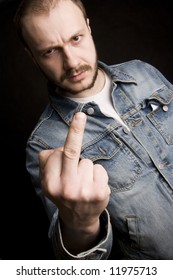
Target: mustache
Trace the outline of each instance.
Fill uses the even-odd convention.
[[[61,82],[65,81],[64,80],[69,78],[80,73],[81,72],[87,71],[92,69],[91,68],[89,65],[81,65],[81,66],[75,69],[73,68],[69,69],[63,74],[61,78]]]

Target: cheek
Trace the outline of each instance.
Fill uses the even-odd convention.
[[[91,49],[89,45],[88,47],[85,48],[81,57],[84,61],[85,63],[90,65],[91,66],[95,65],[96,58],[96,54],[95,50]]]
[[[52,59],[48,61],[40,61],[39,63],[40,67],[44,72],[49,74],[50,72],[53,75],[60,75],[61,70],[60,70],[61,68],[60,63],[55,60],[57,59]]]
[[[91,41],[86,48],[86,52],[88,56],[88,58],[91,62],[95,64],[95,62],[97,58],[96,50],[94,45],[92,41]]]

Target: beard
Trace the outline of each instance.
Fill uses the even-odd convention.
[[[57,83],[58,87],[62,89],[61,90],[72,94],[75,95],[92,88],[94,85],[97,78],[98,72],[98,67],[97,62],[96,62],[93,69],[88,65],[83,65],[79,67],[76,69],[70,69],[67,71],[65,73],[61,78],[59,83]],[[77,73],[86,72],[84,71],[89,71],[93,72],[93,74],[90,81],[86,85],[82,87],[82,85],[79,89],[72,87],[74,86],[67,86],[63,83],[67,78],[67,80],[74,75],[79,74]]]
[[[94,85],[97,78],[98,72],[98,66],[97,53],[95,63],[93,69],[90,65],[84,64],[86,65],[82,65],[75,69],[70,69],[66,70],[64,74],[60,77],[59,81],[56,80],[48,76],[40,66],[37,62],[37,66],[45,78],[50,81],[54,84],[58,86],[59,90],[65,93],[70,93],[74,95],[76,95],[84,91],[91,89]],[[89,83],[84,86],[78,89],[76,89],[72,86],[74,85],[69,85],[69,86],[64,84],[64,82],[67,78],[67,80],[74,75],[84,71],[91,71],[91,73],[94,72]]]

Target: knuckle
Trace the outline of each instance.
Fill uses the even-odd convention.
[[[103,166],[99,164],[95,164],[94,167],[95,172],[96,172],[105,178],[106,181],[108,181],[108,174],[106,170]]]
[[[87,202],[88,202],[92,200],[92,195],[94,195],[90,192],[88,188],[82,188],[80,192],[80,201]]]
[[[72,126],[72,129],[75,134],[77,134],[77,135],[82,133],[83,131],[83,129],[79,127],[75,126]]]
[[[64,189],[61,193],[60,196],[62,200],[62,201],[66,202],[65,201],[71,202],[71,203],[76,201],[77,199],[74,193],[73,193],[68,189],[69,190]]]
[[[107,196],[105,192],[100,190],[97,194],[97,201],[99,201],[100,202],[105,200],[106,198],[107,200]]]
[[[101,170],[105,170],[103,166],[100,164],[96,164],[94,165],[96,169],[97,167],[97,169],[103,171]]]
[[[43,193],[48,197],[52,197],[56,196],[56,189],[50,182],[45,179],[41,181]]]
[[[78,186],[77,182],[69,181],[69,180],[67,177],[65,180],[64,178],[62,182],[61,183],[61,191],[60,193],[61,199],[68,201],[75,201],[76,199],[76,194],[78,187]]]
[[[78,153],[76,149],[71,147],[67,147],[67,145],[64,149],[63,153],[65,154],[63,155],[69,159],[75,159],[78,155]]]
[[[82,164],[89,167],[89,166],[93,166],[93,162],[89,159],[85,158],[80,160],[80,164]]]

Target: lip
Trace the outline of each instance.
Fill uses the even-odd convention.
[[[86,71],[83,71],[79,73],[70,77],[69,78],[70,81],[73,82],[78,82],[84,79],[86,75]]]

